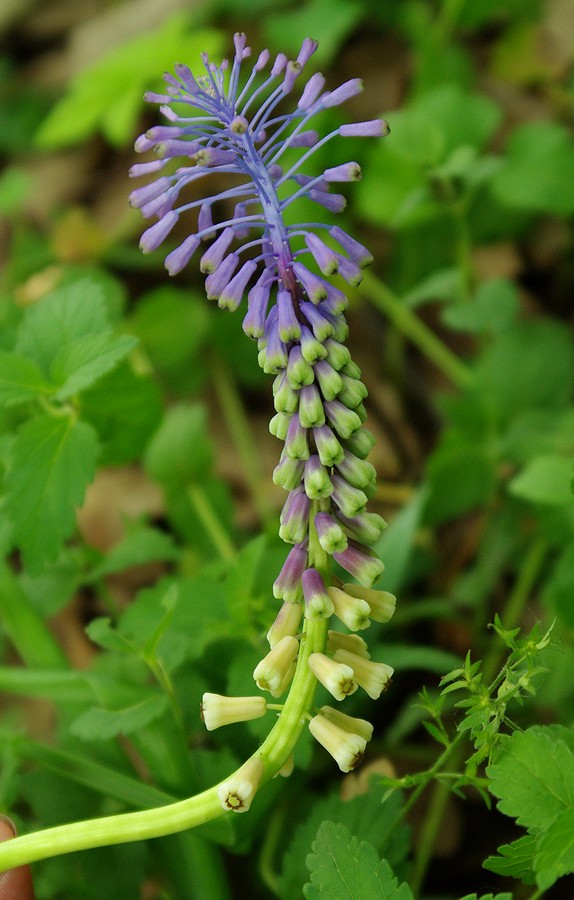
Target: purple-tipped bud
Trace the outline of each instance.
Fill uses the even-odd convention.
[[[378,514],[366,512],[357,516],[351,517],[344,516],[339,510],[337,517],[346,530],[356,539],[361,543],[366,544],[373,544],[379,539],[386,525],[384,519]]]
[[[135,142],[134,146],[134,150],[139,153],[143,153],[148,151],[152,149],[156,144],[151,140],[145,134],[138,137]]]
[[[198,232],[204,232],[212,229],[213,225],[212,210],[211,203],[203,203],[200,208],[198,216],[197,229]],[[205,240],[210,236],[206,234],[204,238]]]
[[[323,90],[325,83],[325,79],[323,75],[319,73],[315,73],[307,82],[297,105],[302,110],[307,110],[313,105]]]
[[[287,602],[295,602],[301,599],[302,595],[302,586],[301,581],[303,572],[307,566],[307,548],[305,544],[300,544],[294,546],[290,551],[280,572],[273,586],[273,594],[276,599],[282,599]]]
[[[144,94],[144,99],[146,102],[163,104],[165,103],[169,103],[172,101],[172,97],[167,94],[161,94],[156,92],[150,91],[146,91]]]
[[[302,354],[304,358],[309,364],[313,364],[319,360],[323,359],[327,356],[327,351],[322,343],[317,340],[307,326],[302,326],[301,331],[300,345]]]
[[[318,42],[310,38],[304,38],[300,51],[297,58],[297,62],[303,67],[311,56],[315,53],[318,47]]]
[[[329,469],[344,457],[344,450],[331,429],[326,425],[313,429],[313,436],[321,464]]]
[[[310,568],[305,571],[302,576],[302,585],[305,602],[305,615],[307,619],[314,618],[329,618],[333,612],[333,605],[330,599],[322,577],[316,569]]]
[[[365,459],[376,442],[374,435],[366,428],[361,428],[345,440],[345,447],[360,458]]]
[[[248,311],[243,320],[243,330],[250,338],[258,338],[263,336],[272,282],[269,276],[268,270],[265,270],[254,286],[249,292],[248,297]]]
[[[326,275],[330,275],[335,274],[338,270],[338,263],[337,254],[320,239],[315,235],[310,233],[305,236],[305,242],[322,273]]]
[[[171,185],[171,180],[167,177],[162,177],[142,187],[136,189],[129,194],[129,205],[135,208],[141,208],[150,202],[161,196]]]
[[[367,497],[363,491],[350,485],[343,479],[336,475],[332,476],[333,491],[332,500],[339,508],[345,516],[352,517],[364,512],[367,501]]]
[[[346,82],[330,93],[321,99],[322,106],[327,108],[339,105],[354,96],[362,92],[364,88],[364,84],[361,78],[355,78]]]
[[[218,302],[220,308],[232,311],[236,310],[242,301],[246,286],[257,267],[253,260],[247,260],[239,271],[229,282],[220,295]]]
[[[215,271],[206,278],[205,283],[205,288],[208,299],[218,300],[222,292],[231,279],[239,262],[239,256],[235,253],[230,253],[221,263]]]
[[[299,417],[294,415],[291,419],[288,432],[285,441],[285,451],[289,458],[307,460],[310,454],[308,443],[308,431],[300,425]]]
[[[314,368],[315,376],[325,400],[330,401],[336,397],[343,388],[343,380],[337,371],[324,359],[316,364]]]
[[[270,54],[269,50],[265,49],[259,55],[254,67],[255,71],[260,71],[265,68],[270,58]]]
[[[279,290],[277,303],[278,307],[278,329],[281,340],[287,343],[298,339],[301,335],[301,327],[296,316],[290,292],[287,290]]]
[[[340,371],[351,359],[350,353],[347,347],[343,344],[333,339],[329,339],[325,343],[328,352],[327,359],[330,365],[338,371]]]
[[[180,246],[168,254],[165,260],[165,267],[171,277],[177,274],[188,264],[197,248],[201,242],[199,238],[195,235],[189,235]]]
[[[157,159],[149,162],[136,164],[131,166],[128,173],[130,177],[138,177],[159,171],[166,166],[166,161]]]
[[[281,455],[280,461],[273,471],[273,482],[288,491],[294,490],[300,483],[304,473],[304,462],[300,460],[295,460],[291,459],[283,452]]]
[[[351,123],[340,126],[338,130],[340,136],[345,137],[382,137],[387,136],[390,132],[389,123],[382,119],[376,119],[357,123]]]
[[[327,285],[329,284],[323,279],[311,272],[304,266],[300,263],[296,262],[293,267],[293,271],[303,286],[308,296],[312,303],[317,304],[322,300],[326,299],[328,295]]]
[[[362,381],[342,375],[343,387],[338,399],[345,405],[350,408],[356,408],[369,393]]]
[[[286,372],[288,383],[293,389],[298,390],[303,387],[311,385],[314,379],[313,367],[304,359],[300,345],[295,345],[290,349]]]
[[[198,166],[211,168],[220,166],[235,165],[236,161],[236,155],[234,151],[220,150],[208,147],[201,149],[191,157]]]
[[[155,143],[179,138],[184,133],[182,127],[159,125],[151,128],[146,132],[146,136]]]
[[[163,218],[173,207],[173,203],[175,199],[175,195],[172,190],[164,193],[142,206],[140,210],[144,218],[156,217],[158,219]]]
[[[161,160],[168,160],[175,157],[187,157],[192,158],[200,146],[197,142],[193,142],[185,140],[169,139],[171,140],[164,140],[156,144],[156,153]]]
[[[339,274],[352,286],[358,286],[362,281],[364,277],[362,270],[356,263],[337,253],[338,269]]]
[[[179,218],[178,214],[174,211],[170,211],[157,222],[143,233],[140,239],[139,245],[142,252],[147,253],[154,251],[160,246],[176,224]]]
[[[244,58],[244,52],[247,46],[247,38],[245,33],[241,32],[236,32],[233,37],[233,40],[236,53],[236,57],[239,62]]]
[[[174,68],[176,74],[186,88],[192,93],[199,92],[200,89],[189,67],[181,64],[176,64]]]
[[[302,606],[298,603],[294,602],[284,602],[267,634],[267,639],[271,648],[275,647],[280,640],[287,635],[296,636],[303,612]],[[353,649],[350,645],[348,649]]]
[[[346,550],[341,553],[332,554],[337,562],[354,578],[362,585],[368,588],[372,587],[373,583],[378,579],[384,570],[384,565],[379,558],[366,548],[355,545],[350,543]]]
[[[334,333],[334,328],[332,323],[323,315],[319,309],[310,302],[305,301],[300,304],[301,310],[305,316],[310,325],[314,335],[321,343],[325,343]]]
[[[330,496],[333,492],[333,486],[327,470],[321,463],[318,455],[312,455],[306,462],[304,468],[304,481],[305,491],[308,497],[312,500],[319,500]]]
[[[207,275],[213,273],[219,267],[231,244],[234,238],[234,232],[232,228],[225,228],[204,253],[201,258],[200,263],[200,271]]]
[[[284,441],[287,435],[291,417],[285,413],[279,412],[270,419],[269,426],[268,425],[270,433],[279,439]]]
[[[290,93],[298,76],[301,74],[302,66],[297,60],[290,60],[285,69],[284,79],[282,85],[282,90],[284,94]]]
[[[319,139],[319,133],[315,130],[306,130],[308,131],[301,132],[288,139],[288,145],[293,148],[300,147],[309,148],[315,146]]]
[[[351,452],[346,452],[344,458],[337,466],[339,474],[352,486],[361,489],[367,485],[374,479],[376,479],[376,472],[374,468],[370,463],[355,456]]]
[[[319,512],[315,517],[315,525],[319,542],[324,551],[329,554],[336,552],[341,552],[346,549],[348,542],[347,538],[340,524],[332,516],[325,512]]]
[[[279,53],[276,58],[271,70],[271,76],[276,77],[284,70],[287,64],[288,60],[287,56],[283,53]]]
[[[373,257],[369,250],[363,245],[350,236],[342,229],[338,226],[334,226],[328,230],[331,235],[340,245],[354,262],[361,267],[366,267],[373,262]]]
[[[328,183],[353,182],[361,181],[362,175],[361,168],[357,162],[347,162],[347,163],[331,168],[326,169],[323,173],[323,177]]]
[[[284,372],[278,375],[273,387],[275,409],[279,412],[293,413],[297,411],[299,403],[299,392],[291,387],[287,379],[287,374]]]
[[[328,420],[335,431],[343,440],[348,440],[354,432],[358,430],[361,426],[361,420],[355,411],[349,409],[336,400],[324,402],[325,412]]]
[[[325,414],[323,408],[323,400],[315,384],[310,384],[301,388],[299,406],[299,419],[302,426],[306,428],[312,428],[320,426],[325,423]]]
[[[303,491],[296,494],[289,504],[286,514],[282,516],[279,532],[281,539],[288,543],[299,544],[304,540],[307,534],[309,523],[310,501],[307,495]]]

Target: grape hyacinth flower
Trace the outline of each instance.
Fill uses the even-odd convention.
[[[305,197],[330,214],[340,213],[347,204],[339,186],[361,179],[360,166],[352,160],[312,171],[316,153],[335,137],[383,137],[389,130],[382,119],[342,125],[322,137],[312,124],[320,112],[341,105],[362,91],[361,79],[353,78],[331,91],[317,72],[304,81],[301,73],[318,46],[312,39],[304,40],[296,60],[264,51],[243,72],[251,53],[244,34],[237,33],[233,61],[215,64],[203,53],[204,74],[196,76],[183,64],[166,76],[166,94],[147,94],[148,101],[157,103],[168,124],[153,127],[136,141],[137,152],[155,152],[156,159],[131,167],[131,176],[155,174],[156,180],[131,192],[131,203],[153,222],[140,238],[142,252],[156,251],[171,235],[184,233],[182,241],[166,255],[165,264],[170,276],[181,272],[197,252],[208,296],[226,310],[237,310],[247,300],[242,329],[257,342],[259,365],[275,377],[273,389],[276,412],[269,429],[285,444],[272,479],[289,493],[281,512],[280,537],[294,546],[274,584],[274,596],[284,602],[268,637],[272,649],[253,672],[258,686],[278,697],[288,685],[298,664],[304,666],[340,700],[355,689],[353,659],[363,682],[372,669],[364,641],[326,630],[333,613],[352,632],[369,627],[372,606],[375,619],[386,621],[393,610],[386,593],[379,603],[372,587],[384,567],[370,548],[385,527],[381,517],[365,510],[375,486],[375,470],[366,458],[374,440],[364,425],[366,388],[345,344],[348,333],[344,284],[357,285],[373,257],[363,245],[338,226],[315,221],[293,224],[292,206]],[[306,638],[310,627],[322,628],[322,638],[311,653],[298,652],[297,630],[303,612]],[[344,587],[332,574],[335,561],[359,583]],[[316,717],[312,731],[338,729]],[[211,194],[202,182],[215,175],[216,187]],[[295,96],[294,109],[284,111],[289,97]]]

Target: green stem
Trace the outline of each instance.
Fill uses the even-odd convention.
[[[217,516],[204,490],[198,484],[190,484],[187,489],[187,496],[205,529],[222,558],[227,561],[232,562],[236,559],[236,552],[233,544]]]
[[[362,295],[386,315],[400,332],[414,344],[429,359],[461,390],[469,389],[474,384],[474,376],[470,370],[415,314],[408,306],[382,282],[370,273],[365,273],[364,279],[358,290]]]
[[[211,377],[228,428],[231,434],[234,445],[260,520],[266,525],[273,517],[273,510],[261,471],[259,452],[236,384],[225,361],[219,357],[212,360],[210,368]]]

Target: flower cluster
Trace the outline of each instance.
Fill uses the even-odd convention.
[[[353,160],[325,168],[320,174],[308,173],[307,167],[318,150],[335,137],[381,137],[389,130],[382,119],[342,125],[322,137],[310,124],[316,115],[353,97],[363,89],[356,77],[329,91],[321,74],[312,74],[299,92],[294,111],[283,112],[283,100],[292,93],[318,43],[306,38],[296,59],[263,51],[243,78],[242,67],[251,54],[244,34],[234,35],[234,62],[215,65],[203,54],[205,74],[196,78],[185,65],[175,66],[176,75],[166,74],[166,94],[147,94],[147,100],[158,103],[169,124],[153,127],[135,142],[139,152],[155,151],[155,159],[133,166],[130,175],[160,174],[153,182],[132,192],[130,203],[155,222],[144,233],[139,244],[144,252],[155,251],[178,226],[183,216],[193,212],[191,232],[164,259],[169,274],[179,273],[199,249],[207,296],[223,308],[235,311],[248,295],[242,329],[257,342],[261,368],[275,376],[273,391],[276,412],[269,430],[285,444],[272,479],[289,492],[280,517],[280,536],[293,546],[274,584],[274,596],[284,602],[268,635],[271,650],[253,672],[258,687],[278,698],[287,690],[298,662],[300,620],[336,616],[351,633],[367,628],[371,620],[387,622],[394,608],[394,597],[371,589],[384,567],[371,548],[385,526],[382,518],[365,510],[376,489],[375,470],[366,459],[375,439],[364,426],[366,388],[347,348],[346,295],[340,284],[357,285],[372,257],[366,248],[338,226],[316,222],[286,224],[286,211],[303,196],[333,214],[341,211],[347,201],[330,187],[360,179],[362,170]],[[307,663],[314,676],[340,701],[361,686],[371,697],[378,697],[393,673],[387,665],[370,661],[365,642],[355,634],[331,631],[324,652],[311,653]],[[324,706],[309,724],[313,734],[332,754],[345,772],[358,762],[373,728]],[[204,698],[203,713],[207,728],[263,715],[264,709],[258,698],[220,698],[210,693]],[[335,560],[359,584],[334,586],[330,563],[319,565],[310,548],[314,541],[328,561]],[[183,190],[209,176],[215,177],[217,189],[185,198]]]

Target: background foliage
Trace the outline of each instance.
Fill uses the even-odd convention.
[[[570,898],[574,865],[574,510],[571,487],[574,435],[572,318],[574,178],[574,14],[569,0],[304,0],[219,0],[210,4],[140,0],[78,4],[16,0],[0,11],[0,222],[2,269],[0,280],[0,684],[2,700],[0,803],[27,830],[87,817],[162,804],[213,784],[252,751],[269,726],[261,720],[207,735],[197,715],[202,691],[252,693],[251,675],[276,609],[269,589],[286,551],[276,535],[281,495],[270,487],[277,446],[267,431],[271,392],[236,318],[210,307],[192,269],[168,284],[159,253],[142,258],[136,247],[140,216],[126,207],[133,138],[153,121],[141,98],[176,61],[194,65],[200,52],[228,53],[232,31],[245,30],[253,47],[296,53],[305,35],[321,40],[316,59],[331,86],[360,75],[367,87],[347,112],[354,118],[388,117],[392,135],[383,142],[352,142],[365,177],[349,198],[345,226],[376,253],[374,268],[350,299],[351,346],[369,389],[369,425],[379,440],[372,458],[382,478],[374,506],[390,523],[378,546],[387,566],[380,585],[399,594],[399,609],[373,654],[396,668],[395,686],[377,706],[353,699],[353,712],[375,720],[375,734],[364,769],[341,780],[328,756],[302,739],[290,783],[267,785],[248,816],[226,818],[192,833],[54,859],[34,867],[38,900],[65,898],[359,898]]]

